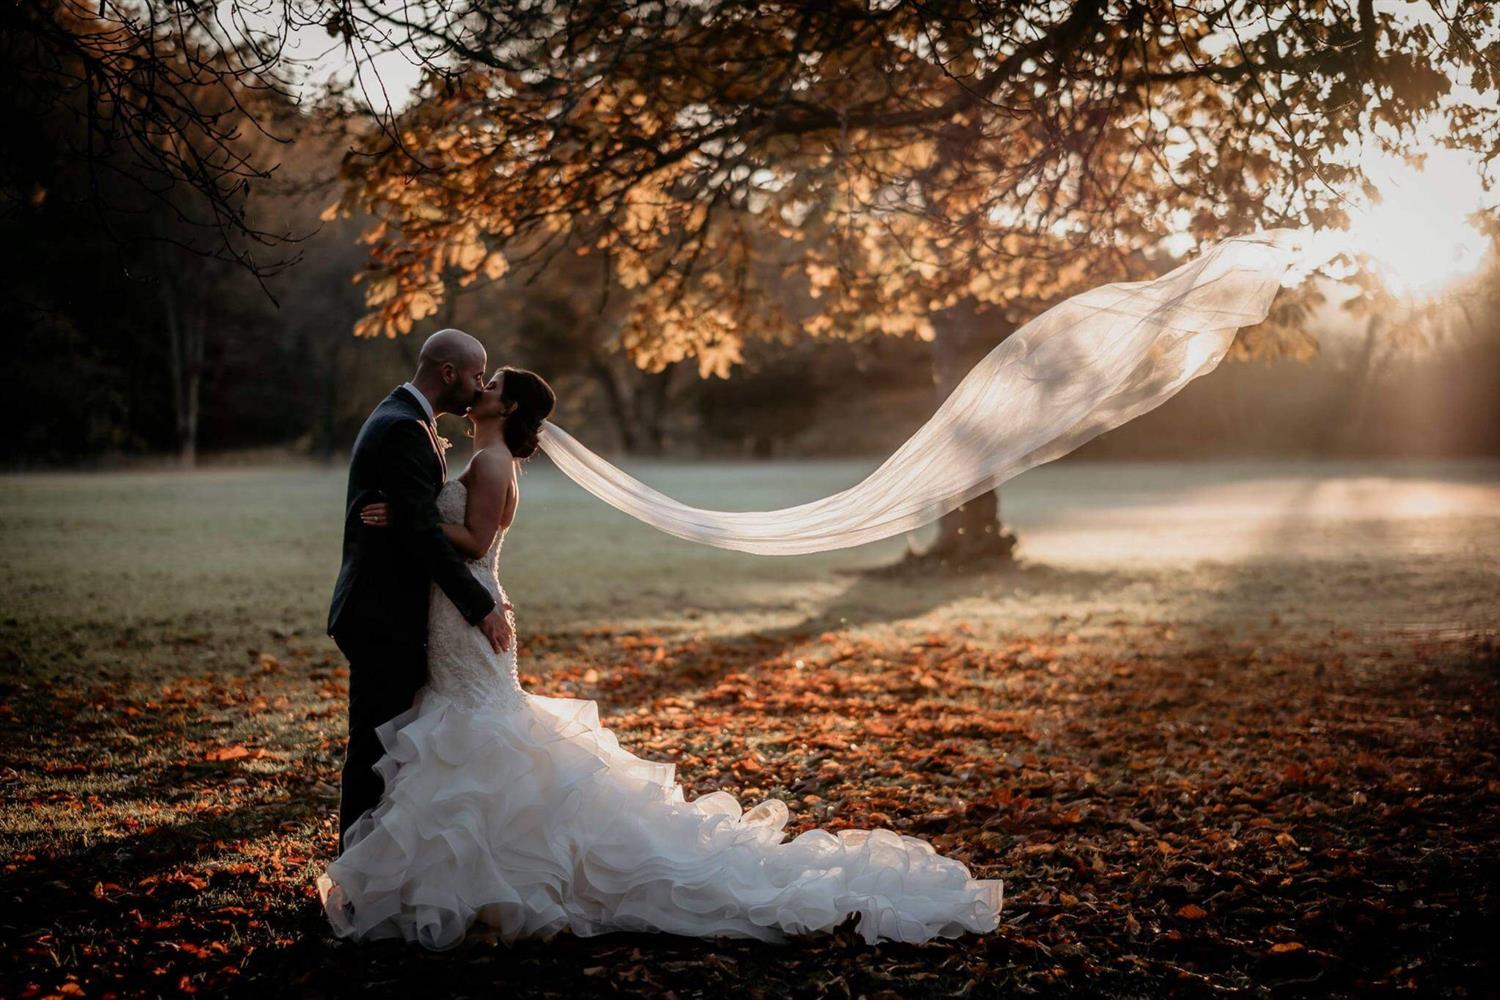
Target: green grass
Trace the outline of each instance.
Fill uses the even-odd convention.
[[[1254,627],[1275,616],[1280,629],[1345,627],[1376,635],[1399,629],[1465,634],[1495,629],[1500,590],[1500,467],[1493,464],[1391,465],[1236,464],[1052,466],[1024,475],[1006,490],[1006,517],[1021,534],[1027,573],[911,582],[850,573],[899,560],[909,541],[900,537],[853,550],[790,558],[753,557],[688,543],[650,529],[597,501],[539,462],[524,478],[519,516],[506,542],[501,574],[524,629],[546,633],[607,626],[730,635],[797,624],[933,627],[962,619],[991,634],[1042,626],[1054,620],[1147,619],[1234,629]],[[127,474],[55,474],[0,477],[0,572],[6,581],[0,650],[10,677],[140,677],[243,668],[262,650],[293,646],[332,651],[321,632],[339,555],[343,470],[299,468]],[[634,470],[671,494],[701,505],[730,508],[775,507],[820,496],[858,481],[870,462],[641,466]],[[919,547],[932,536],[929,527],[910,540]]]

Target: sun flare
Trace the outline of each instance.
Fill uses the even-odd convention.
[[[1482,205],[1484,195],[1473,159],[1450,149],[1433,148],[1420,168],[1392,157],[1367,158],[1364,168],[1380,192],[1381,200],[1356,212],[1343,239],[1350,250],[1366,255],[1388,288],[1400,296],[1423,297],[1439,293],[1446,285],[1476,270],[1486,251],[1487,240],[1464,218]]]

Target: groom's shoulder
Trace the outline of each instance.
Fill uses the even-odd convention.
[[[422,428],[425,417],[418,411],[416,406],[407,402],[399,392],[393,392],[372,410],[361,429],[359,437],[372,444],[376,439],[387,437],[394,429],[399,434],[404,431],[414,434],[423,433]]]
[[[413,420],[420,422],[425,419],[425,415],[407,393],[398,388],[384,398],[371,413],[368,422],[392,423]]]

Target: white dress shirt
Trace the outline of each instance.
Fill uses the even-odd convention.
[[[428,417],[429,421],[435,425],[435,413],[430,402],[422,391],[415,386],[411,381],[403,383],[403,387],[415,396]]]

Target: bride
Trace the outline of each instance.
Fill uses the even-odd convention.
[[[363,939],[400,936],[433,949],[452,948],[478,923],[508,944],[521,937],[637,931],[782,940],[788,935],[830,930],[854,915],[863,939],[915,942],[995,929],[1003,899],[1000,881],[974,879],[964,863],[938,855],[926,841],[887,830],[808,831],[786,841],[787,806],[770,798],[746,810],[724,790],[687,801],[672,764],[641,759],[622,747],[591,701],[528,693],[518,682],[515,643],[499,654],[437,586],[432,588],[428,630],[428,679],[411,708],[376,730],[386,753],[376,766],[386,784],[382,799],[346,831],[343,852],[317,881],[325,910],[338,935]],[[473,426],[473,456],[463,474],[443,486],[436,500],[446,536],[469,560],[469,569],[511,614],[497,571],[503,540],[516,515],[519,498],[517,467],[537,449],[539,432],[555,401],[551,388],[533,372],[503,367],[488,383],[467,415]],[[376,503],[362,510],[366,524],[387,526],[390,508]]]

